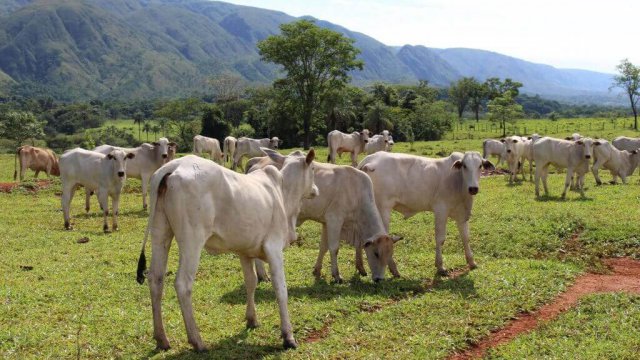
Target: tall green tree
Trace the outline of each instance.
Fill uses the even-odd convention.
[[[138,126],[139,133],[138,135],[138,139],[142,140],[141,135],[141,126],[144,121],[144,116],[142,112],[138,111],[134,113],[133,118],[134,124],[137,124]]]
[[[16,146],[20,147],[25,140],[31,138],[32,140],[32,144],[34,144],[33,139],[36,139],[44,137],[44,122],[39,120],[30,112],[11,111],[6,113],[0,114],[0,137],[11,139],[16,141]]]
[[[207,137],[216,138],[221,144],[224,142],[224,138],[230,134],[231,127],[223,118],[224,114],[218,106],[214,105],[208,105],[203,108],[201,120],[201,129],[200,134]]]
[[[479,114],[484,104],[488,97],[488,91],[487,86],[483,83],[481,83],[472,78],[473,82],[469,95],[469,105],[470,109],[474,112],[475,118],[478,123],[479,120]]]
[[[285,83],[293,89],[300,107],[302,116],[304,137],[304,148],[309,149],[312,136],[310,129],[313,117],[327,91],[344,87],[350,80],[348,72],[355,69],[363,69],[363,62],[355,57],[361,52],[353,46],[354,40],[345,37],[341,34],[331,30],[318,27],[312,20],[301,20],[287,24],[280,25],[281,35],[273,35],[258,43],[258,47],[262,60],[282,65],[287,74]]]
[[[389,112],[388,108],[385,104],[380,102],[376,102],[372,107],[370,107],[367,113],[364,126],[369,129],[373,134],[378,134],[385,130],[392,130],[393,124],[388,116]]]
[[[457,110],[458,118],[461,119],[462,115],[468,104],[470,99],[471,92],[476,82],[475,78],[469,77],[463,77],[456,82],[451,84],[448,91],[449,97],[451,101],[455,106]]]
[[[509,92],[512,99],[517,97],[519,94],[519,89],[524,85],[521,83],[513,80],[509,78],[507,78],[503,81],[496,77],[486,79],[485,83],[484,83],[487,89],[487,96],[490,101],[496,98],[504,95],[505,93]]]
[[[179,151],[188,151],[192,143],[193,136],[198,135],[200,124],[196,119],[200,116],[202,104],[201,99],[192,98],[182,100],[173,100],[165,103],[154,113],[158,117],[168,119],[170,125],[176,129],[179,139]]]
[[[523,115],[523,109],[521,105],[515,102],[510,91],[506,91],[502,96],[495,98],[488,103],[488,114],[491,121],[499,122],[503,130],[502,137],[506,136],[506,124],[511,123],[517,118]]]
[[[614,76],[612,87],[618,87],[623,89],[628,97],[634,117],[634,129],[638,131],[637,110],[637,105],[640,98],[640,67],[633,64],[627,59],[623,59],[620,64],[616,67],[618,74]]]
[[[143,125],[142,129],[146,134],[146,141],[149,142],[149,131],[150,133],[152,128],[151,125],[148,121],[145,121]]]

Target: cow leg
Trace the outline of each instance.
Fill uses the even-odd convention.
[[[257,318],[255,306],[255,290],[257,286],[258,279],[254,270],[254,260],[245,256],[240,256],[240,261],[242,266],[247,296],[247,303],[246,314],[247,328],[257,328],[259,325]]]
[[[85,188],[85,211],[87,214],[90,210],[90,202],[91,192],[89,189]]]
[[[63,214],[64,222],[64,226],[65,230],[71,230],[70,221],[70,206],[76,187],[75,183],[71,185],[63,183],[62,194],[61,199]]]
[[[526,178],[524,170],[524,163],[525,159],[523,158],[520,163],[520,170],[522,177],[522,178],[523,183],[526,179]]]
[[[141,177],[142,188],[142,192],[143,210],[147,210],[148,207],[147,202],[147,195],[148,187],[150,179],[150,174],[142,174]]]
[[[165,332],[163,323],[161,306],[165,275],[167,267],[167,260],[173,234],[164,217],[161,217],[158,211],[154,219],[155,224],[150,228],[152,243],[152,254],[150,268],[148,276],[151,298],[153,318],[154,338],[157,344],[157,349],[166,350],[171,348]]]
[[[567,174],[565,180],[565,184],[563,192],[561,197],[564,198],[566,197],[566,193],[568,189],[571,185],[573,181],[573,175],[574,171],[572,167],[568,167],[567,170]]]
[[[118,225],[119,205],[119,200],[120,194],[115,194],[112,198],[112,209],[113,213],[112,228],[113,232],[118,230]]]
[[[532,167],[533,160],[529,160],[528,163],[529,161],[529,181],[533,181],[533,165]]]
[[[584,189],[584,182],[585,174],[587,173],[578,173],[580,174],[576,174],[576,180],[579,192],[583,198],[585,196]]]
[[[338,283],[342,283],[343,281],[339,273],[338,261],[338,257],[339,245],[342,222],[334,220],[329,220],[325,226],[323,226],[323,231],[326,235],[327,243],[331,259],[331,270],[334,281]]]
[[[364,267],[363,260],[362,251],[362,247],[360,246],[356,246],[355,249],[355,260],[356,268],[361,276],[367,276],[367,273]]]
[[[103,211],[103,230],[106,234],[107,233],[109,232],[108,221],[109,210],[108,203],[108,194],[106,190],[104,189],[98,189],[97,192],[97,196],[100,204]]]
[[[37,179],[39,174],[40,170],[36,170],[35,172],[34,179]]]
[[[176,239],[180,247],[179,252],[179,266],[176,277],[175,283],[175,287],[187,333],[189,342],[197,352],[206,350],[198,329],[193,315],[192,298],[192,288],[199,262],[201,253],[205,240],[203,236],[196,235],[196,231],[185,234],[184,238]]]
[[[257,276],[258,281],[261,282],[268,282],[271,280],[270,279],[265,269],[265,263],[261,260],[256,258],[253,262],[255,263],[255,269]]]
[[[448,275],[447,270],[443,267],[442,251],[442,247],[445,241],[446,235],[446,229],[447,217],[445,212],[436,210],[434,211],[435,223],[435,238],[436,244],[435,265],[437,269],[437,273],[440,275]]]
[[[614,174],[611,182],[612,184],[616,184],[617,183],[617,179],[618,175],[616,174]],[[620,177],[623,184],[627,184],[626,177],[626,176],[621,174]]]
[[[598,174],[599,169],[602,164],[603,160],[602,162],[601,159],[597,159],[592,166],[592,172],[596,181],[597,185],[602,185],[602,182],[599,176],[599,172]]]
[[[319,251],[316,263],[314,267],[313,274],[318,281],[321,277],[322,267],[323,260],[325,255],[328,250],[327,233],[326,228],[326,224],[322,224],[322,229],[321,240],[319,246]]]
[[[541,177],[543,170],[543,166],[541,166],[537,165],[536,167],[534,180],[535,184],[535,196],[538,197],[540,196],[539,188]]]
[[[353,152],[349,153],[351,154],[351,159],[352,165],[353,167],[357,167],[357,153]]]
[[[297,346],[295,339],[294,339],[288,311],[288,297],[284,271],[282,247],[275,245],[281,242],[272,242],[274,246],[266,246],[264,250],[270,267],[272,282],[279,308],[281,324],[281,331],[283,339],[283,344],[285,349],[296,348]]]
[[[469,225],[468,221],[457,221],[458,230],[460,234],[464,249],[466,261],[470,269],[476,269],[477,266],[473,258],[473,254],[469,242]]]

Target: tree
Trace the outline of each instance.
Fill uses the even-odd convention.
[[[44,137],[44,122],[39,120],[30,112],[23,112],[11,111],[0,115],[0,137],[11,139],[16,141],[16,144],[19,148],[26,139],[31,138],[32,140],[32,144],[34,144],[33,139]]]
[[[488,97],[488,89],[486,85],[478,82],[472,78],[474,82],[473,83],[469,95],[469,105],[470,109],[474,112],[476,121],[479,122],[479,114],[482,109],[483,105]]]
[[[149,142],[149,133],[151,130],[151,126],[149,122],[147,121],[145,121],[143,126],[142,129],[146,134],[146,141]]]
[[[618,87],[623,89],[626,93],[629,99],[634,118],[634,129],[638,131],[637,110],[637,105],[640,98],[640,67],[634,65],[627,59],[623,59],[619,65],[616,68],[620,74],[614,76],[614,80],[611,87]]]
[[[456,115],[453,112],[452,105],[444,101],[437,101],[430,103],[424,103],[418,106],[415,112],[411,117],[411,130],[409,134],[414,136],[415,140],[425,140],[429,141],[441,139],[445,132],[450,130]]]
[[[139,129],[138,139],[142,140],[141,139],[141,126],[143,122],[144,118],[144,116],[142,112],[138,111],[139,112],[134,113],[133,118],[134,124],[138,124],[138,131]]]
[[[450,85],[448,93],[451,101],[455,106],[457,110],[458,118],[462,120],[462,115],[468,104],[470,99],[471,92],[473,88],[477,82],[474,78],[464,77],[463,78],[454,83]]]
[[[231,128],[228,123],[224,121],[223,117],[224,115],[221,109],[215,105],[209,105],[204,107],[203,113],[201,119],[201,135],[217,139],[221,144],[224,142],[224,138],[229,135]]]
[[[174,100],[166,102],[163,106],[156,111],[156,116],[168,119],[170,125],[176,128],[180,139],[179,146],[182,151],[188,150],[192,142],[193,138],[199,131],[199,123],[195,119],[199,116],[202,105],[201,100],[194,98],[190,98],[185,100]]]
[[[522,106],[514,101],[511,92],[507,91],[501,97],[497,97],[490,101],[488,105],[489,117],[491,121],[499,122],[503,130],[502,137],[506,136],[506,122],[510,123],[523,114],[523,110]]]
[[[348,74],[351,70],[363,68],[363,62],[355,58],[360,51],[353,46],[354,40],[345,37],[341,34],[331,30],[318,27],[312,20],[301,20],[287,24],[280,25],[281,35],[273,35],[258,43],[258,47],[262,60],[282,65],[287,74],[284,84],[291,87],[294,91],[302,115],[304,138],[304,148],[309,149],[312,136],[310,129],[315,110],[319,108],[323,98],[328,90],[343,88],[350,80]]]
[[[162,128],[158,125],[153,125],[151,131],[153,132],[154,136],[154,140],[157,140],[158,133],[160,133],[161,129]]]
[[[246,83],[243,78],[236,74],[230,73],[224,73],[208,80],[208,83],[212,88],[216,102],[221,103],[225,103],[238,100],[242,94],[246,85]]]
[[[492,100],[498,97],[502,97],[505,93],[509,92],[512,98],[516,98],[519,94],[519,88],[523,86],[523,84],[519,82],[514,81],[507,77],[504,82],[498,78],[493,78],[488,78],[484,83],[487,89],[487,95],[489,100]]]
[[[367,113],[364,126],[369,129],[373,134],[378,134],[385,130],[390,130],[393,128],[393,124],[390,120],[388,114],[388,107],[384,104],[380,102],[376,102],[369,110]]]

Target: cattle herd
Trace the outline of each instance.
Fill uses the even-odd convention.
[[[479,191],[479,180],[483,169],[495,169],[488,157],[497,155],[498,163],[507,162],[510,184],[521,174],[524,181],[524,162],[529,162],[529,179],[533,180],[533,162],[535,166],[535,192],[538,197],[540,179],[548,196],[547,177],[550,165],[567,170],[562,198],[572,185],[584,196],[584,178],[590,167],[598,185],[602,183],[598,173],[600,167],[611,171],[615,183],[619,176],[624,184],[639,164],[640,139],[619,137],[611,142],[574,135],[563,140],[534,134],[529,137],[511,136],[498,140],[484,140],[482,155],[476,151],[456,152],[445,158],[435,159],[390,152],[394,141],[388,130],[373,136],[365,129],[348,134],[335,130],[328,134],[328,164],[316,162],[313,148],[306,154],[298,150],[284,157],[276,151],[281,142],[277,137],[258,139],[226,137],[222,149],[218,140],[198,135],[193,138],[193,154],[208,154],[211,161],[191,154],[174,160],[177,145],[165,138],[132,149],[103,145],[91,151],[78,148],[66,151],[58,160],[51,150],[25,146],[17,149],[15,179],[19,160],[21,181],[27,168],[60,176],[62,185],[62,205],[65,229],[71,229],[70,206],[75,190],[82,185],[86,190],[85,211],[89,211],[91,194],[96,194],[104,216],[103,229],[108,232],[108,197],[112,199],[112,230],[116,230],[120,196],[127,177],[140,178],[142,183],[143,209],[147,208],[146,193],[150,195],[149,216],[137,270],[137,280],[141,285],[148,277],[151,295],[154,335],[158,348],[169,349],[161,312],[161,302],[170,244],[175,237],[179,250],[179,267],[176,275],[175,286],[190,345],[201,351],[204,346],[194,319],[191,298],[192,288],[202,250],[212,253],[232,252],[240,257],[247,294],[246,322],[248,327],[258,326],[254,296],[258,281],[272,281],[279,308],[284,348],[296,348],[288,312],[282,251],[297,237],[296,226],[307,220],[319,222],[322,226],[318,257],[312,273],[320,278],[324,255],[329,252],[331,260],[331,275],[336,282],[342,282],[337,261],[340,239],[355,247],[355,267],[362,276],[367,276],[362,255],[364,249],[373,282],[382,281],[387,267],[394,277],[400,276],[393,256],[394,244],[402,238],[389,234],[391,210],[396,210],[407,218],[424,211],[433,212],[435,217],[436,269],[439,274],[447,274],[442,257],[442,247],[445,240],[447,219],[455,220],[463,244],[466,261],[471,270],[476,267],[469,243],[469,225],[474,197]],[[146,271],[145,245],[150,235],[152,251],[150,270]],[[336,156],[349,152],[352,166],[335,165]],[[235,171],[245,157],[249,158],[241,174]],[[368,154],[359,164],[356,159],[360,153]],[[263,263],[269,263],[269,276]]]

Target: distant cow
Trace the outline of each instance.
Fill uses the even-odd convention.
[[[542,179],[545,195],[548,195],[547,178],[549,165],[553,164],[558,167],[567,169],[567,173],[562,197],[564,198],[568,189],[571,185],[573,173],[577,173],[578,179],[575,184],[583,197],[584,195],[584,175],[589,171],[589,162],[593,153],[593,140],[589,138],[583,138],[576,141],[572,141],[543,137],[533,145],[534,153],[534,160],[536,164],[535,181],[535,190],[536,196],[539,196],[539,185],[540,179]]]
[[[463,244],[467,263],[471,269],[476,267],[470,247],[468,222],[471,216],[474,195],[478,194],[481,169],[495,169],[492,163],[485,159],[477,152],[470,152],[463,153],[454,152],[449,157],[438,159],[426,158],[412,155],[381,152],[365,157],[357,167],[369,175],[373,183],[376,204],[378,208],[386,230],[388,230],[392,210],[396,210],[408,218],[422,211],[430,211],[434,213],[435,221],[436,253],[435,265],[439,274],[446,274],[442,258],[442,247],[445,240],[447,217],[456,221]]]
[[[246,318],[248,328],[258,327],[254,298],[257,281],[252,259],[260,259],[269,263],[273,285],[280,312],[281,330],[285,348],[295,348],[297,344],[294,339],[287,306],[287,292],[283,262],[283,249],[296,239],[295,226],[303,198],[316,196],[318,192],[313,180],[313,160],[315,155],[313,149],[304,157],[290,157],[286,159],[280,172],[272,165],[247,175],[237,173],[197,156],[189,155],[166,164],[153,175],[151,182],[151,210],[138,264],[137,281],[143,283],[146,264],[144,252],[147,236],[151,233],[152,252],[151,267],[148,274],[151,296],[155,340],[159,349],[168,349],[170,345],[163,327],[161,304],[164,280],[171,241],[174,236],[179,249],[179,266],[175,278],[175,286],[183,317],[189,342],[196,350],[203,351],[205,347],[194,319],[191,294],[202,250],[215,254],[231,252],[239,255],[244,275],[247,294]],[[267,149],[269,156],[281,157],[277,152]]]
[[[487,139],[483,141],[483,159],[487,159],[491,156],[497,156],[498,160],[495,166],[499,166],[502,161],[506,159],[506,148],[504,144],[501,140]]]
[[[60,172],[57,158],[55,154],[52,150],[25,145],[20,147],[16,151],[14,166],[14,182],[17,178],[18,173],[17,168],[18,158],[20,165],[20,173],[19,180],[23,180],[27,169],[35,170],[35,178],[37,178],[40,171],[44,171],[49,178],[52,175],[59,176]]]
[[[202,156],[202,152],[210,154],[210,159],[222,165],[223,161],[223,154],[218,140],[214,138],[211,138],[199,135],[195,135],[193,139],[193,153]]]
[[[395,144],[393,139],[391,135],[389,135],[389,139],[388,146],[386,151],[391,152],[392,152],[394,144]]]
[[[134,148],[124,148],[108,145],[102,145],[95,148],[94,151],[101,153],[105,155],[116,149],[124,151],[135,155],[128,163],[126,169],[128,177],[133,178],[141,179],[142,191],[143,209],[147,209],[147,200],[146,202],[148,184],[153,173],[167,162],[172,160],[175,156],[177,144],[163,137],[151,144],[145,143],[138,147]],[[87,191],[85,203],[85,210],[88,212],[90,208],[90,198],[91,192]]]
[[[573,133],[571,136],[565,137],[565,140],[575,141],[579,140],[583,138],[583,136],[578,133]]]
[[[509,180],[510,185],[517,177],[517,173],[522,171],[523,181],[524,179],[524,173],[522,169],[522,161],[525,155],[526,147],[522,137],[518,136],[510,136],[501,140],[505,146],[506,158],[510,173]]]
[[[119,198],[126,179],[126,171],[128,160],[135,158],[135,154],[118,149],[114,149],[106,155],[98,152],[75,148],[64,153],[60,158],[60,164],[62,188],[62,195],[61,199],[63,212],[65,229],[70,230],[70,205],[75,191],[80,184],[88,191],[96,191],[104,215],[103,230],[108,233],[108,197],[112,197],[113,213],[112,230],[118,230]]]
[[[327,136],[328,150],[329,151],[328,158],[328,162],[335,164],[336,160],[336,155],[340,156],[343,152],[349,152],[351,155],[352,166],[357,167],[357,158],[359,153],[365,152],[365,147],[369,140],[369,130],[365,129],[361,132],[354,132],[350,134],[346,134],[336,130],[331,131]]]
[[[640,159],[640,153],[637,149],[630,151],[616,149],[612,144],[605,140],[600,139],[593,141],[594,149],[593,147],[594,163],[592,167],[592,172],[598,185],[602,184],[597,171],[602,167],[610,171],[613,176],[611,183],[616,183],[619,175],[624,184],[626,184],[626,178],[632,175],[639,163]]]
[[[383,135],[375,135],[369,139],[365,146],[366,153],[369,155],[375,153],[379,151],[389,151],[389,138],[385,139]]]
[[[243,137],[237,140],[235,152],[233,156],[233,162],[232,169],[235,170],[237,166],[241,163],[243,157],[251,158],[264,156],[264,154],[260,148],[262,147],[272,149],[278,149],[279,145],[281,141],[276,137],[259,139],[255,139]]]
[[[233,162],[233,159],[235,152],[237,141],[236,137],[231,136],[227,136],[224,140],[224,157],[223,161],[226,167],[228,163],[229,162]]]
[[[319,196],[303,200],[298,220],[298,226],[306,220],[313,220],[322,224],[322,231],[319,254],[313,273],[317,279],[321,277],[322,262],[326,252],[330,251],[332,276],[337,283],[342,281],[338,268],[337,257],[340,240],[344,240],[356,249],[356,267],[362,277],[367,275],[363,265],[361,249],[365,249],[373,280],[377,282],[383,279],[387,264],[395,276],[400,276],[393,260],[393,242],[400,239],[388,237],[375,204],[371,180],[366,174],[352,167],[329,164],[314,163],[314,181],[319,191]],[[276,162],[270,157],[252,158],[247,164],[247,171],[251,172],[272,165],[281,168],[285,157],[281,157],[282,162]],[[255,261],[259,280],[266,280],[267,276],[261,261]],[[288,156],[302,156],[300,152],[296,151]]]
[[[533,166],[534,161],[533,150],[533,144],[539,140],[541,136],[537,134],[533,134],[525,139],[523,136],[523,140],[525,148],[523,159],[528,161],[529,165],[529,169],[530,181],[533,181]],[[524,167],[524,161],[520,166]]]

